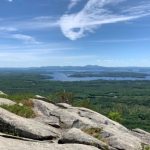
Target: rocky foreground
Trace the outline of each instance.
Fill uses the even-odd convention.
[[[70,105],[63,103],[55,104],[46,102],[39,97],[35,99],[31,99],[34,105],[33,109],[37,117],[30,119],[24,118],[16,115],[0,107],[0,150],[145,150],[149,150],[150,144],[150,133],[144,131],[140,129],[129,130],[120,124],[98,113],[91,110],[85,108],[73,107]],[[4,104],[11,105],[15,105],[15,102],[4,98],[0,98],[0,105]]]

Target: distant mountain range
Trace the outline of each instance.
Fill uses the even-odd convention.
[[[86,66],[51,66],[41,67],[37,67],[21,68],[0,68],[0,71],[45,71],[43,72],[48,71],[48,72],[51,71],[78,71],[106,71],[110,72],[114,71],[119,72],[117,71],[125,72],[123,71],[128,72],[144,72],[149,73],[150,71],[150,67],[106,67],[94,65],[88,65]]]

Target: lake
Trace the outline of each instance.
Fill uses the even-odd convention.
[[[127,77],[68,77],[72,74],[69,73],[59,72],[54,72],[51,74],[47,76],[50,76],[54,78],[48,80],[59,81],[85,81],[100,80],[115,80],[119,81],[120,79],[120,81],[127,80],[133,81],[138,80],[150,80],[150,76],[148,76],[144,78]]]

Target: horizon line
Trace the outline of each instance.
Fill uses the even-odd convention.
[[[21,69],[36,68],[40,68],[55,67],[84,67],[82,68],[87,67],[94,67],[109,68],[150,68],[150,66],[107,66],[93,65],[75,65],[77,66],[73,65],[66,65],[60,66],[62,65],[55,65],[57,66],[54,65],[52,66],[34,66],[22,67],[24,66],[20,67],[11,66],[9,67],[0,67],[0,69]]]

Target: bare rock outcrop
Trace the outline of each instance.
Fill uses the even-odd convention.
[[[102,138],[106,140],[108,144],[109,145],[117,149],[132,150],[138,150],[142,149],[142,144],[144,141],[136,136],[133,135],[131,131],[126,128],[122,125],[98,113],[88,109],[84,108],[77,107],[73,107],[69,105],[61,104],[57,105],[50,103],[44,102],[40,100],[36,100],[34,99],[33,101],[35,105],[35,109],[38,113],[48,117],[57,117],[59,120],[59,124],[62,129],[79,128],[77,129],[94,128],[102,128],[102,130],[100,134]]]
[[[141,129],[134,129],[132,130],[133,132],[132,131],[133,135],[141,139],[142,142],[143,140],[143,143],[150,145],[150,133],[147,132]]]
[[[132,131],[128,129],[122,125],[100,114],[89,109],[78,107],[74,107],[70,105],[63,103],[56,104],[51,102],[45,102],[43,97],[38,96],[36,99],[32,99],[34,105],[33,109],[37,117],[29,119],[18,116],[0,107],[0,132],[3,134],[0,134],[0,150],[50,150],[48,149],[55,150],[103,150],[143,150],[143,145],[150,146],[150,133],[144,131],[140,129],[135,129]],[[12,101],[7,99],[0,99],[0,104],[6,104],[11,105],[16,104]],[[92,132],[95,128],[94,133]]]
[[[12,134],[13,134],[24,137],[34,139],[44,140],[45,139],[51,139],[59,137],[59,131],[53,127],[52,126],[48,126],[43,123],[41,123],[32,119],[29,119],[18,116],[2,108],[0,108],[0,132],[6,132]]]
[[[0,98],[0,105],[12,105],[17,104],[11,100],[4,98]]]
[[[36,142],[26,141],[20,140],[1,137],[0,138],[0,150],[100,150],[97,148],[92,146],[88,146],[81,144],[66,144],[62,145],[58,144],[53,144],[46,142]]]
[[[111,149],[107,144],[103,142],[99,139],[99,140],[90,135],[87,134],[80,130],[76,128],[73,128],[67,131],[67,132],[65,131],[62,136],[60,140],[59,139],[59,143],[65,144],[68,143],[75,143],[88,145],[92,145],[99,148],[100,149],[104,150],[109,149]]]
[[[77,123],[81,124],[79,126],[80,128],[91,127],[97,127],[97,124],[89,119],[85,117],[81,117],[78,113],[71,111],[69,111],[70,107],[69,109],[60,107],[52,103],[48,103],[41,100],[39,100],[33,99],[34,104],[35,108],[34,109],[36,113],[42,116],[44,116],[54,119],[51,117],[57,117],[59,119],[59,123],[62,129],[63,128],[68,128],[66,129],[73,127],[75,127],[73,126]],[[50,121],[52,121],[51,119]]]

